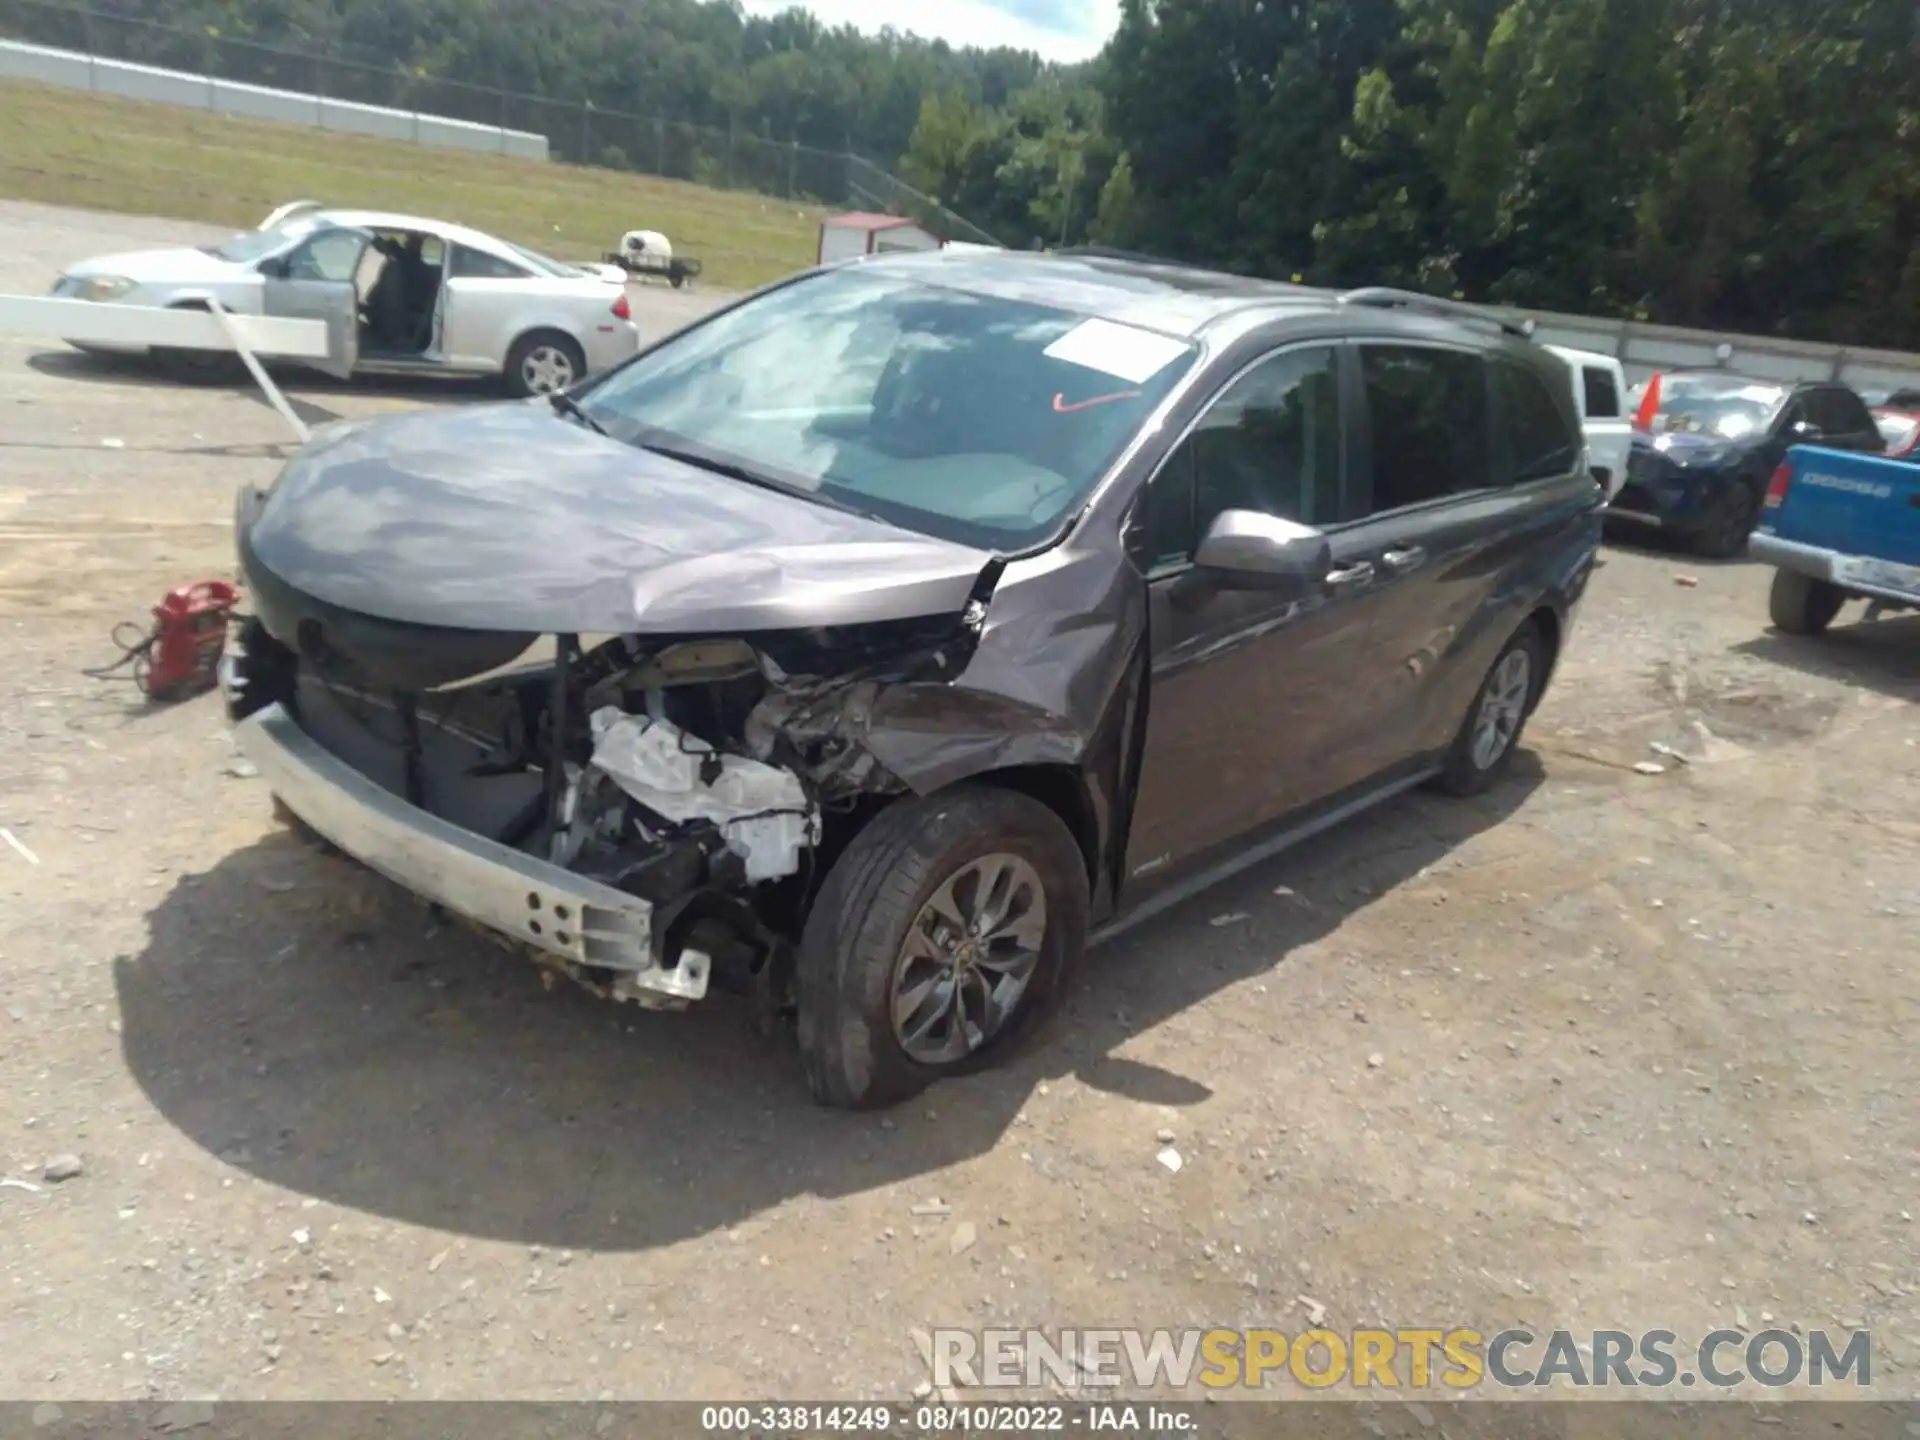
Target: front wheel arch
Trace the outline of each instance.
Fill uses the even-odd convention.
[[[1086,864],[1089,884],[1095,884],[1100,847],[1093,802],[1083,775],[1072,766],[1052,764],[1034,764],[981,773],[961,783],[1013,791],[1031,797],[1054,813],[1073,836]]]

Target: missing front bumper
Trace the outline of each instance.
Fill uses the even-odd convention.
[[[654,908],[643,900],[474,834],[406,803],[342,761],[301,730],[283,706],[274,703],[242,719],[235,728],[240,747],[272,790],[298,817],[347,854],[410,891],[492,931],[529,946],[577,970],[613,972],[610,994],[654,1007],[678,1008],[706,996],[711,965],[706,953],[686,948],[672,967],[660,965],[653,942]]]

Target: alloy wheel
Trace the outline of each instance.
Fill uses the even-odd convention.
[[[1002,1031],[1017,1009],[1040,962],[1047,924],[1045,887],[1032,863],[1013,854],[993,853],[968,862],[946,879],[916,914],[894,965],[891,1007],[895,1037],[911,1060],[931,1066],[952,1064],[982,1047]]]
[[[1499,661],[1488,681],[1475,721],[1470,753],[1473,764],[1482,771],[1493,768],[1511,746],[1524,720],[1531,689],[1531,656],[1525,648],[1514,648]]]

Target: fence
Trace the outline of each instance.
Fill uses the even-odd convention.
[[[463,150],[545,160],[549,153],[545,136],[437,116],[363,104],[148,65],[100,58],[72,51],[0,39],[0,78],[18,78],[80,90],[231,115]]]
[[[845,151],[824,150],[753,134],[739,122],[723,128],[599,108],[588,98],[560,100],[424,75],[330,51],[267,45],[49,0],[0,0],[0,38],[116,61],[185,72],[224,81],[545,137],[550,157],[563,162],[655,175],[720,188],[747,189],[801,203],[880,209],[909,216],[944,237],[992,245],[994,238],[893,176],[886,168]]]

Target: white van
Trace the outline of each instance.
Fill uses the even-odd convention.
[[[1624,371],[1620,362],[1612,356],[1557,346],[1546,347],[1567,363],[1573,372],[1573,390],[1589,449],[1589,462],[1610,503],[1624,483],[1631,444],[1631,428]]]

